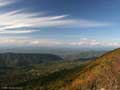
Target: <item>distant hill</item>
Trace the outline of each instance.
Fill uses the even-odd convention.
[[[17,66],[28,66],[34,64],[38,64],[46,62],[57,61],[62,60],[64,59],[56,55],[50,54],[35,54],[21,53],[2,53],[4,54],[0,54],[0,67],[6,67],[4,66],[9,67],[13,66],[11,67]]]

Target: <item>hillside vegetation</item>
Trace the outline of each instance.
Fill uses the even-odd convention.
[[[81,71],[80,75],[73,80],[70,85],[68,85],[62,90],[120,90],[120,49],[115,49],[117,50],[114,50],[105,54],[102,56],[98,58],[94,61],[92,62],[86,67]]]
[[[18,87],[23,89],[21,90],[54,90],[58,89],[58,90],[66,84],[71,82],[72,78],[74,78],[88,62],[84,62],[84,63],[80,61],[53,61],[55,62],[50,62],[38,64],[33,65],[24,67],[11,67],[1,68],[0,71],[0,88],[3,89],[5,87]]]
[[[87,62],[82,62],[78,60],[72,61],[65,61],[67,60],[61,61],[53,62],[38,64],[33,65],[24,67],[10,68],[5,68],[6,71],[3,75],[3,71],[1,75],[0,74],[1,82],[1,88],[6,86],[11,87],[20,87],[21,89],[22,90],[120,90],[120,49],[116,49],[116,50],[111,51],[97,58],[95,58],[95,60],[85,61]]]

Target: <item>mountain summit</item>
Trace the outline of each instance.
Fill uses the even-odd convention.
[[[90,64],[84,68],[76,78],[72,81],[71,85],[67,85],[69,86],[65,87],[65,90],[120,90],[120,48],[115,50],[114,50],[105,54],[102,56],[98,58],[94,61],[90,62]]]

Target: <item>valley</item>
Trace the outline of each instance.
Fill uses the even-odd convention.
[[[120,77],[119,79],[120,72],[119,74],[120,68],[119,69],[120,59],[120,49],[116,49],[112,51],[110,51],[100,56],[93,58],[83,58],[76,60],[65,60],[57,56],[58,60],[48,60],[44,57],[46,61],[44,62],[29,64],[30,63],[25,63],[29,65],[27,65],[23,64],[19,66],[12,66],[12,67],[8,65],[9,66],[0,67],[0,88],[4,90],[6,87],[6,89],[11,88],[17,88],[23,90],[100,90],[104,88],[106,90],[119,90],[120,88],[119,84],[120,82]],[[47,53],[47,58],[51,57]],[[53,57],[53,56],[57,57],[55,56],[57,55],[52,55],[52,59]],[[18,53],[18,57],[21,58]],[[32,61],[34,61],[34,59],[29,60]],[[39,58],[40,56],[42,54],[39,54]],[[8,59],[4,59],[4,60],[8,60]],[[24,59],[22,60],[26,60],[28,59]],[[23,56],[26,57],[28,56]],[[11,61],[10,58],[9,59]]]

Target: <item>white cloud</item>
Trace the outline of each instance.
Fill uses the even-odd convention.
[[[52,27],[61,26],[72,25],[77,21],[69,19],[65,19],[68,15],[51,16],[48,16],[34,17],[35,16],[39,13],[27,13],[23,12],[19,13],[15,13],[18,11],[12,11],[14,12],[9,12],[4,14],[0,14],[0,19],[2,22],[1,21],[0,25],[4,25],[4,27],[0,29],[2,29],[2,30],[15,28],[28,27],[40,27],[38,28],[45,27]]]
[[[79,22],[79,26],[83,28],[89,28],[96,27],[100,27],[111,26],[112,24],[113,23],[103,22],[92,21],[86,20],[80,20]]]
[[[52,27],[74,27],[85,28],[98,27],[109,26],[110,24],[111,23],[96,22],[94,21],[74,19],[69,18],[69,15],[65,14],[56,16],[55,15],[51,16],[46,15],[46,16],[41,15],[41,13],[45,13],[43,12],[36,13],[34,12],[27,12],[23,9],[19,9],[21,10],[17,10],[9,11],[4,13],[0,13],[0,26],[3,26],[1,27],[0,28],[0,34],[4,34],[7,33],[7,32],[12,34],[13,33],[19,32],[24,33],[28,32],[28,33],[31,31],[22,32],[24,31],[19,31],[15,31],[16,29],[21,28],[21,29],[22,30],[22,28],[35,28]],[[9,2],[10,3],[14,3],[12,2],[14,1],[16,0],[9,1],[11,0],[5,0],[6,4]],[[7,29],[12,30],[14,29],[14,31],[8,31],[9,30]],[[0,1],[1,3],[3,0]]]
[[[13,30],[15,31],[7,30],[3,30],[5,31],[0,31],[0,34],[18,34],[27,33],[31,33],[37,31],[35,30]]]
[[[20,36],[21,38],[13,37],[12,35],[14,34],[18,34],[31,33],[39,31],[31,28],[40,28],[40,29],[44,27],[70,27],[89,28],[101,27],[113,25],[110,23],[106,22],[102,22],[91,20],[78,19],[70,18],[68,14],[56,15],[51,16],[46,14],[43,12],[27,12],[27,11],[23,9],[19,9],[19,10],[8,11],[4,11],[4,13],[0,13],[0,34],[4,34],[6,35],[11,34],[11,37],[12,38],[7,38],[1,37],[0,40],[0,45],[10,45],[10,44],[14,46],[15,45],[25,45],[42,46],[58,46],[56,45],[64,46],[62,45],[67,46],[67,45],[70,46],[119,46],[120,44],[120,43],[103,42],[95,40],[87,39],[85,38],[75,42],[73,41],[70,42],[62,41],[47,39],[36,39],[22,38],[23,36]],[[14,3],[19,0],[0,0],[0,4],[0,9],[4,9],[2,7],[6,7]],[[27,30],[24,30],[25,29]]]
[[[4,13],[0,13],[0,34],[16,34],[14,33],[19,34],[27,33],[31,33],[35,30],[24,30],[21,28],[40,28],[40,29],[44,27],[72,27],[87,28],[102,27],[106,26],[110,26],[112,24],[105,22],[100,22],[88,20],[80,19],[69,18],[69,15],[65,14],[61,15],[56,15],[50,16],[46,14],[47,15],[43,15],[46,13],[42,12],[28,12],[24,9],[20,9],[18,10],[8,11],[4,11]],[[19,0],[0,0],[0,7],[7,7],[7,6],[12,4],[18,1]],[[19,31],[17,30],[18,28],[19,30]],[[35,31],[37,31],[36,29]]]
[[[43,16],[35,17],[39,14],[37,13],[27,13],[21,11],[21,10],[18,10],[10,12],[0,14],[0,21],[1,19],[0,25],[4,27],[0,27],[0,31],[4,31],[8,32],[5,30],[12,29],[10,30],[14,29],[14,30],[18,28],[35,28],[50,27],[72,27],[70,26],[75,27],[87,28],[96,27],[108,26],[111,24],[105,23],[100,23],[91,21],[81,20],[72,19],[68,19],[68,15],[51,16]],[[14,31],[13,32],[14,34]]]
[[[113,42],[106,42],[94,40],[85,38],[81,39],[79,40],[81,41],[75,41],[77,42],[71,41],[72,42],[61,41],[50,39],[35,39],[29,38],[31,39],[27,38],[15,38],[17,39],[13,38],[3,38],[5,39],[0,39],[0,45],[13,45],[20,46],[18,45],[26,46],[24,45],[39,46],[68,46],[83,47],[119,47],[120,46],[120,42],[115,42],[117,43]]]
[[[43,39],[30,39],[32,38],[28,39],[16,38],[3,38],[5,39],[0,39],[0,45],[11,45],[15,46],[13,45],[18,46],[28,46],[26,45],[30,46],[28,45],[37,46],[54,46],[59,45],[62,43],[60,42],[55,40]]]
[[[0,0],[0,7],[7,6],[11,4],[16,2],[16,0]]]

